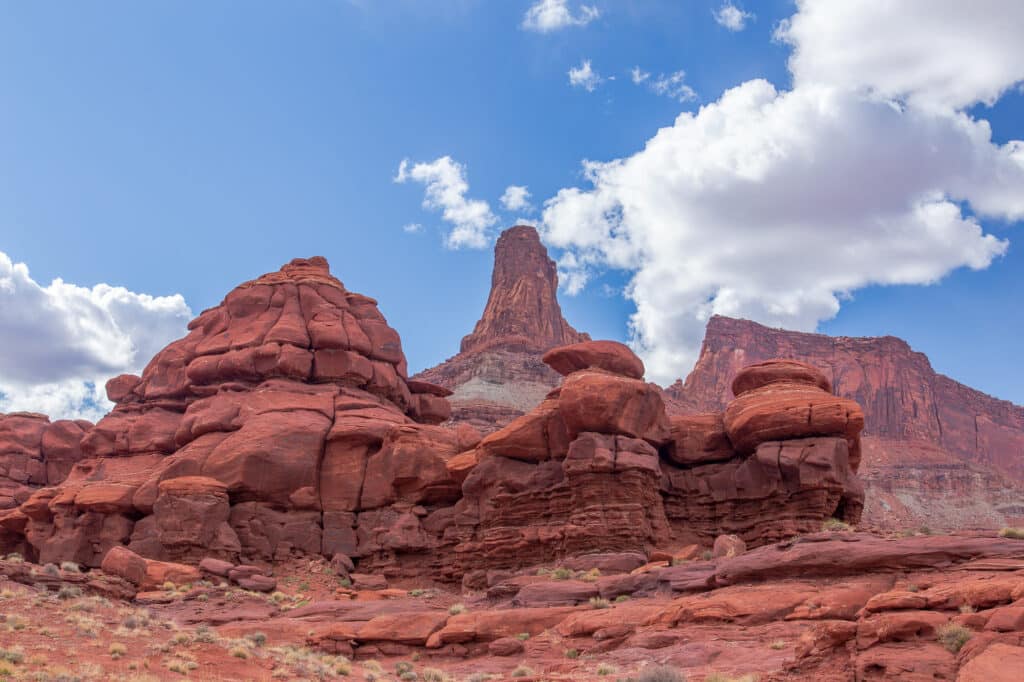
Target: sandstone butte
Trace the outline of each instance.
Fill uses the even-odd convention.
[[[168,679],[201,665],[205,676],[224,679],[319,678],[354,674],[376,679],[481,679],[654,679],[660,664],[692,677],[756,674],[762,680],[1019,680],[1024,651],[1024,540],[980,532],[947,536],[853,531],[870,501],[858,472],[872,456],[862,437],[866,416],[857,401],[832,391],[843,378],[804,361],[774,357],[734,370],[727,400],[697,404],[670,415],[683,401],[643,380],[643,363],[622,343],[589,340],[566,325],[554,301],[554,271],[530,229],[516,228],[504,234],[498,251],[522,239],[537,257],[542,281],[510,298],[499,290],[462,354],[488,349],[487,339],[549,336],[516,352],[540,354],[555,379],[538,402],[486,436],[452,417],[447,387],[408,377],[401,341],[369,297],[347,291],[322,258],[299,259],[239,287],[190,323],[188,335],[161,350],[138,376],[117,376],[106,387],[115,408],[95,425],[26,414],[0,415],[0,656],[35,677],[62,675],[51,666],[91,666],[79,676],[104,679],[144,667]],[[132,630],[145,637],[116,655],[85,645],[91,638],[128,639]],[[524,300],[538,302],[544,321],[501,310]]]
[[[837,337],[773,329],[745,320],[716,316],[709,321],[700,357],[688,377],[665,390],[668,412],[678,414],[721,410],[732,398],[731,383],[744,366],[778,357],[795,357],[819,369],[830,381],[836,394],[856,401],[864,409],[863,462],[859,470],[868,492],[863,521],[873,526],[885,528],[928,528],[949,530],[1023,525],[1024,517],[1024,408],[986,395],[935,372],[925,355],[913,351],[906,342],[894,337],[866,338]]]

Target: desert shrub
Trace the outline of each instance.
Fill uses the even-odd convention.
[[[579,579],[585,582],[595,582],[601,577],[601,573],[599,569],[593,568],[588,571],[579,577]]]
[[[953,623],[948,623],[939,628],[937,632],[937,638],[940,644],[953,654],[957,653],[972,636],[973,632],[969,629],[963,626]]]
[[[82,591],[79,587],[70,585],[62,585],[57,594],[59,599],[65,600],[78,598],[82,596]]]
[[[111,658],[116,660],[124,656],[127,652],[127,647],[123,643],[115,642],[109,645],[108,652],[110,654]]]
[[[599,597],[594,597],[589,600],[590,606],[594,609],[606,609],[610,607],[610,602],[606,599]]]
[[[244,647],[240,646],[236,646],[229,649],[229,654],[234,657],[244,660],[249,658],[249,654],[248,650]]]
[[[645,668],[640,673],[637,682],[686,682],[686,679],[682,672],[675,668],[670,666],[657,666]]]
[[[521,641],[525,641],[529,639],[530,637],[530,633],[526,632],[521,632],[516,635],[516,638]]]
[[[822,531],[848,531],[852,530],[852,526],[844,521],[834,518],[828,518],[822,524]]]
[[[785,649],[786,645],[785,641],[781,640],[775,640],[770,644],[770,648],[774,650],[778,650]]]
[[[0,649],[0,660],[2,660],[17,665],[21,664],[24,660],[25,656],[24,652],[19,646],[11,649]]]
[[[554,579],[559,580],[570,580],[573,576],[573,572],[565,567],[560,567],[552,571],[551,575]]]
[[[568,649],[564,652],[565,657],[571,659],[575,660],[575,659],[579,658],[580,654],[579,650],[574,648]]]
[[[254,646],[259,647],[263,647],[267,640],[267,637],[265,633],[261,632],[253,632],[245,635],[245,639],[251,642]]]
[[[630,600],[631,599],[630,595],[626,595],[624,594],[616,597],[614,601],[617,603],[622,603]]]
[[[47,575],[51,577],[60,577],[60,570],[56,564],[52,563],[46,563],[42,568],[42,572]]]
[[[701,555],[703,560],[708,561],[706,560],[710,560],[713,558],[713,554],[711,550],[705,550]]]
[[[15,552],[13,552],[6,555],[5,560],[14,563],[23,563],[24,560],[22,554]]]
[[[1012,539],[1024,539],[1024,528],[1008,527],[1004,527],[999,532],[1000,537]]]
[[[81,573],[81,569],[77,563],[70,561],[65,561],[60,563],[60,570],[71,573]]]
[[[464,613],[468,610],[467,609],[464,604],[457,603],[450,606],[448,610],[450,615],[456,615]]]
[[[440,670],[433,668],[426,668],[421,671],[421,679],[425,682],[445,682],[446,678],[445,674]]]
[[[531,677],[534,675],[534,671],[530,668],[524,665],[520,664],[511,672],[511,677]]]
[[[603,663],[598,666],[596,670],[596,674],[600,676],[604,676],[613,674],[618,670],[613,666],[607,663]]]

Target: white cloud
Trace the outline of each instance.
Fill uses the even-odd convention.
[[[487,201],[476,199],[467,199],[466,194],[469,190],[465,167],[447,155],[428,163],[423,162],[410,165],[408,160],[403,160],[394,181],[401,183],[411,180],[425,184],[424,208],[442,211],[442,218],[451,224],[452,228],[445,238],[446,246],[455,249],[463,247],[476,248],[485,248],[489,242],[488,230],[498,222]]]
[[[580,27],[585,26],[600,16],[599,10],[595,6],[579,5],[579,12],[573,13],[570,8],[567,0],[538,0],[527,11],[524,17],[522,25],[524,29],[543,33],[547,33],[570,27]]]
[[[39,411],[57,418],[98,418],[112,406],[105,398],[104,384],[110,377],[127,372],[137,373],[166,344],[184,334],[191,312],[181,295],[156,297],[102,284],[89,288],[73,285],[57,279],[44,287],[32,279],[25,263],[14,263],[4,252],[0,253],[0,369],[0,411]]]
[[[789,63],[797,85],[819,83],[869,89],[884,97],[909,99],[919,106],[962,108],[977,102],[993,103],[1005,90],[1024,79],[1024,3],[1017,0],[902,0],[895,2],[888,0],[799,0],[797,14],[780,25],[775,36],[795,47]]]
[[[572,67],[568,72],[569,82],[574,87],[581,87],[585,89],[589,92],[593,92],[595,89],[603,80],[599,73],[593,70],[591,60],[583,60],[579,67]]]
[[[632,82],[638,85],[642,83],[648,79],[652,75],[648,72],[641,70],[639,66],[635,66],[630,73]]]
[[[754,14],[741,10],[730,2],[725,2],[717,11],[712,12],[717,23],[731,31],[736,32],[742,31],[745,28],[747,20],[755,18]]]
[[[505,209],[509,211],[532,211],[533,207],[529,200],[531,195],[526,186],[520,186],[510,185],[505,190],[500,200]]]
[[[409,234],[413,234],[418,233],[422,231],[422,225],[419,223],[408,223],[402,226],[403,231]]]
[[[819,46],[842,56],[853,72],[842,69],[832,84],[824,67],[814,79],[799,75],[802,61],[819,55],[817,36],[805,43],[800,15],[784,31],[797,50],[795,89],[781,92],[763,79],[741,83],[695,113],[682,112],[672,126],[661,129],[634,155],[604,163],[583,162],[589,188],[565,188],[545,203],[543,219],[546,242],[566,250],[558,262],[566,288],[571,294],[603,267],[633,272],[624,294],[637,305],[630,322],[632,340],[655,380],[667,382],[685,374],[696,360],[706,320],[714,313],[750,318],[770,325],[809,331],[838,312],[842,298],[867,285],[931,284],[958,267],[984,268],[1007,249],[1007,241],[986,233],[978,219],[992,217],[1011,221],[1024,220],[1024,141],[994,145],[989,124],[947,107],[983,99],[1016,83],[1016,73],[992,74],[981,60],[964,59],[965,72],[936,79],[911,71],[894,80],[901,86],[883,85],[885,73],[873,74],[873,63],[898,65],[906,47],[897,39],[860,39],[873,33],[838,32]],[[887,22],[892,12],[873,13],[868,3],[823,3],[802,2],[799,8],[842,7],[852,27]],[[963,44],[982,42],[989,35],[991,21],[978,10],[943,29],[964,34]],[[1006,44],[1002,63],[1024,64],[1015,57],[1020,46]],[[913,95],[900,105],[878,95],[900,93]],[[911,3],[930,16],[933,3]],[[938,50],[948,48],[939,31]],[[937,28],[931,16],[922,25]]]
[[[653,81],[650,84],[651,90],[657,94],[675,99],[680,102],[692,101],[697,99],[697,94],[690,86],[685,83],[685,71],[680,70],[667,75],[661,74]]]

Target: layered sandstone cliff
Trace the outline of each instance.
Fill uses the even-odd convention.
[[[924,354],[913,351],[905,341],[894,337],[866,338],[837,337],[773,329],[745,320],[716,316],[709,321],[700,357],[687,379],[666,389],[666,401],[671,412],[684,413],[720,409],[733,397],[729,386],[742,366],[775,357],[796,357],[822,370],[832,383],[837,394],[857,401],[865,412],[864,463],[861,472],[868,486],[868,506],[864,515],[870,523],[892,527],[927,525],[933,528],[997,527],[1018,522],[1024,515],[1024,408],[983,394],[935,372]]]
[[[557,298],[558,281],[555,263],[549,258],[536,230],[528,226],[515,226],[503,232],[497,241],[490,293],[483,314],[471,333],[463,338],[459,353],[441,364],[422,372],[414,377],[449,389],[454,393],[449,397],[455,421],[470,424],[485,433],[499,428],[537,405],[549,390],[558,384],[560,376],[541,362],[540,357],[547,349],[590,339],[587,334],[578,332],[564,319]]]

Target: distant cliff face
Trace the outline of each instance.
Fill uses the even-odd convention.
[[[864,338],[836,337],[772,329],[752,322],[717,316],[709,321],[700,357],[687,379],[666,389],[669,409],[678,413],[720,410],[731,397],[730,385],[736,372],[747,364],[773,358],[795,358],[821,368],[831,380],[837,394],[857,401],[865,412],[865,464],[861,471],[869,485],[867,519],[885,524],[901,516],[951,527],[990,526],[1024,517],[1024,408],[989,396],[935,372],[924,354],[913,351],[905,341],[894,337]]]
[[[534,227],[516,226],[503,232],[497,241],[491,289],[483,314],[471,333],[462,339],[460,353],[437,366],[424,371],[413,378],[444,386],[454,392],[450,398],[454,420],[471,424],[484,432],[493,431],[536,406],[550,389],[560,384],[560,376],[540,361],[543,352],[553,347],[589,340],[589,335],[578,332],[564,319],[557,298],[558,281],[555,263],[550,259]]]

